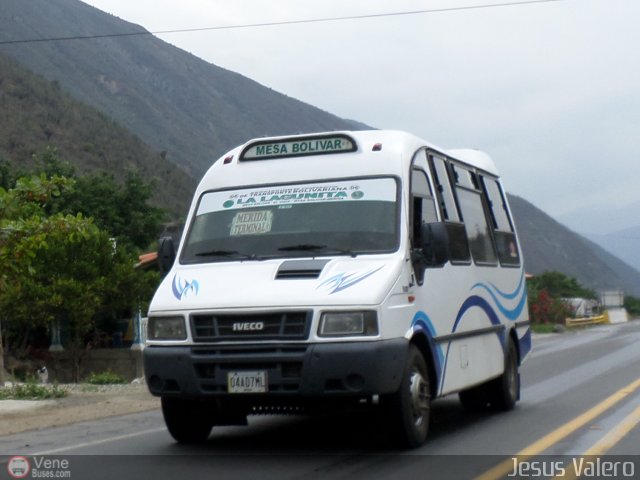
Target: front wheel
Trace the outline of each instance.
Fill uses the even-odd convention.
[[[396,393],[389,395],[386,399],[389,419],[395,435],[401,446],[412,448],[418,447],[424,443],[427,437],[429,426],[431,400],[428,371],[424,357],[415,345],[411,345],[409,351],[400,388]]]
[[[177,442],[186,444],[203,442],[208,438],[214,424],[214,411],[215,405],[194,400],[166,397],[162,397],[161,402],[162,410],[165,423],[170,434]]]

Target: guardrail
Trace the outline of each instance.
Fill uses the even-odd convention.
[[[580,326],[602,324],[609,324],[609,317],[606,311],[601,315],[588,317],[574,318],[566,318],[565,321],[566,326],[571,327],[576,326]]]

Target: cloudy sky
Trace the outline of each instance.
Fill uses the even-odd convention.
[[[345,118],[357,120],[375,127],[407,130],[445,148],[466,147],[483,149],[493,156],[509,190],[560,219],[585,210],[596,212],[640,203],[639,173],[640,109],[640,0],[559,0],[537,3],[520,0],[322,0],[83,0],[89,4],[153,31],[218,27],[239,27],[157,35],[162,39],[217,65],[235,71],[271,88]],[[334,21],[249,27],[258,24],[407,12],[424,12]],[[640,224],[640,213],[630,224]]]

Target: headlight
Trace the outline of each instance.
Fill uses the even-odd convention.
[[[184,317],[150,317],[148,320],[148,340],[183,340],[187,338],[185,322]]]
[[[374,336],[378,334],[378,325],[376,312],[372,311],[360,311],[358,312],[327,312],[322,314],[319,329],[318,336],[356,336],[360,335],[369,336]]]

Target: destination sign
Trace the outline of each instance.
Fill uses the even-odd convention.
[[[250,144],[242,153],[240,157],[240,161],[248,161],[292,157],[351,152],[356,151],[357,148],[354,140],[347,136],[342,134],[337,135],[314,137],[301,137],[293,139],[285,139],[274,141],[261,141]]]

